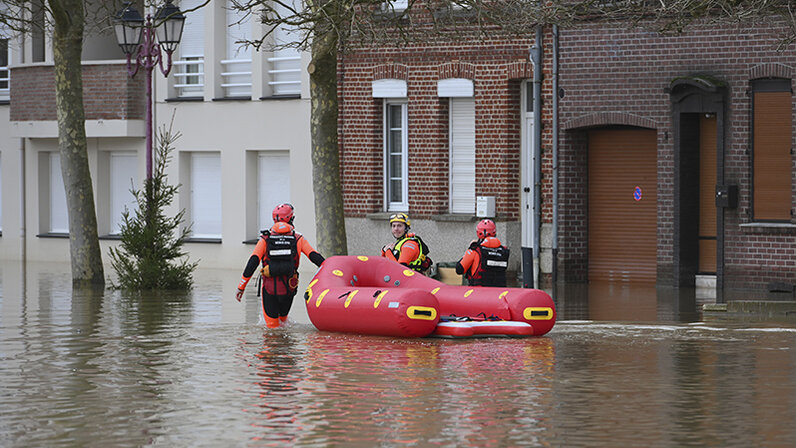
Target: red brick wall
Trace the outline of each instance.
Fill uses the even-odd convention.
[[[780,52],[776,50],[778,33],[786,31],[784,27],[765,28],[759,24],[744,26],[698,26],[681,35],[665,37],[653,32],[601,23],[560,30],[560,86],[566,92],[560,103],[560,182],[559,271],[565,279],[585,281],[587,194],[585,129],[590,126],[643,125],[658,131],[658,252],[659,282],[670,276],[673,263],[674,203],[673,176],[675,171],[670,97],[664,90],[677,77],[704,72],[728,84],[725,148],[725,182],[739,184],[740,202],[739,208],[725,212],[725,282],[727,288],[761,292],[771,280],[796,283],[796,221],[791,219],[792,227],[774,230],[752,225],[749,211],[751,158],[748,152],[750,145],[750,99],[747,93],[752,79],[769,76],[793,78],[796,67],[796,49],[793,44]]]
[[[432,44],[414,43],[397,48],[383,48],[357,51],[344,55],[339,64],[340,134],[345,213],[349,217],[361,217],[371,213],[383,211],[383,99],[372,98],[372,80],[393,78],[406,80],[408,89],[409,200],[412,217],[424,218],[449,211],[448,99],[437,97],[437,82],[448,77],[471,79],[474,83],[476,116],[476,196],[496,195],[496,211],[500,219],[519,220],[520,160],[520,79],[533,78],[528,56],[532,40],[522,39],[503,42],[496,39],[465,42],[445,42]],[[546,149],[544,156],[548,172],[550,163],[550,123],[547,119],[544,128]],[[545,221],[550,222],[550,176],[545,176]],[[545,81],[546,93],[550,92],[550,76]]]
[[[145,112],[143,73],[139,73],[133,80],[129,78],[125,64],[110,64],[108,65],[84,65],[83,70],[84,105],[86,120],[110,120],[143,119]],[[28,66],[11,69],[11,103],[10,117],[12,121],[39,121],[56,120],[54,71],[52,66]]]

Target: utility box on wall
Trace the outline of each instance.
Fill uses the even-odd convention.
[[[738,185],[717,185],[716,188],[716,207],[731,208],[729,209],[737,208],[738,204]]]
[[[478,196],[476,202],[476,216],[480,218],[495,218],[495,196]]]

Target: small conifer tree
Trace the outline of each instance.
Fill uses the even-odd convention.
[[[111,264],[118,277],[118,284],[112,284],[116,288],[130,290],[151,290],[155,289],[184,290],[191,289],[193,282],[192,274],[199,263],[190,262],[182,247],[190,232],[190,226],[180,228],[186,210],[181,210],[172,218],[167,217],[163,211],[172,203],[180,185],[168,185],[165,170],[170,161],[174,142],[181,136],[164,127],[159,134],[154,167],[152,177],[145,181],[143,190],[130,189],[137,201],[137,207],[132,216],[129,210],[123,211],[123,221],[120,235],[121,243],[118,248],[110,248]]]

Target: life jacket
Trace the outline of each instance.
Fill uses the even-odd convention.
[[[466,276],[471,286],[506,286],[506,273],[510,251],[507,247],[501,245],[497,247],[488,247],[478,244],[477,249],[480,256],[480,263],[475,273],[470,274],[468,269]]]
[[[263,269],[267,266],[271,276],[263,278],[265,292],[273,295],[295,294],[298,287],[298,270],[300,254],[297,247],[297,243],[300,236],[293,231],[286,233],[278,233],[262,230],[261,237],[266,241],[266,249],[262,261]]]
[[[396,242],[393,249],[393,253],[396,259],[399,259],[400,249],[406,242],[411,240],[417,242],[419,247],[419,255],[416,259],[409,263],[409,267],[414,270],[420,272],[424,272],[434,263],[428,255],[430,251],[429,247],[425,244],[419,236],[413,233],[406,233],[403,237]]]

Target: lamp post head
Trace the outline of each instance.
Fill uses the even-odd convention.
[[[124,53],[129,56],[133,53],[140,43],[144,19],[135,7],[129,1],[124,3],[122,8],[113,19],[117,42]]]
[[[159,43],[163,50],[170,54],[175,51],[180,41],[185,21],[185,17],[177,6],[173,5],[172,0],[167,0],[165,4],[159,8],[154,19],[156,35]]]

